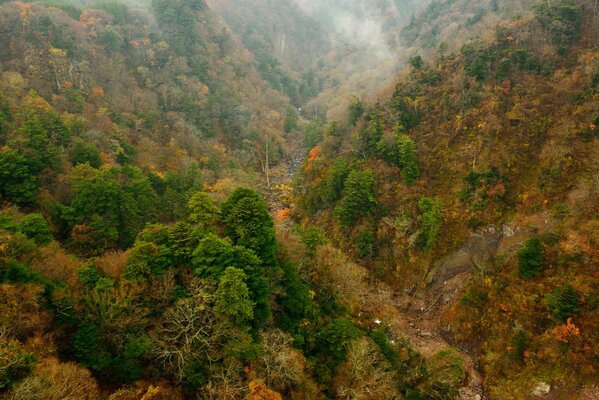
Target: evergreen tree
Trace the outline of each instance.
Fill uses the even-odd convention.
[[[545,302],[550,309],[554,317],[564,322],[572,315],[580,311],[580,305],[577,292],[570,284],[567,284],[554,290],[545,296]]]
[[[188,205],[190,222],[202,229],[208,229],[214,226],[219,219],[220,211],[214,204],[214,202],[208,194],[203,192],[198,192],[190,198]]]
[[[358,170],[352,170],[349,174],[344,185],[344,196],[333,212],[343,225],[349,226],[356,222],[358,218],[368,215],[374,208],[377,204],[376,194],[373,187],[374,181],[374,176],[371,170],[362,171]]]
[[[533,237],[527,241],[523,249],[519,250],[518,257],[519,271],[521,279],[527,280],[537,275],[544,267],[544,260],[543,256],[544,250],[541,241],[538,237]]]
[[[438,198],[422,198],[418,204],[421,214],[419,217],[420,225],[420,232],[418,236],[418,244],[427,251],[432,250],[440,233],[442,221],[442,210],[441,208],[442,204],[441,199],[437,197]]]
[[[294,131],[298,128],[298,114],[294,107],[289,107],[287,110],[285,119],[284,124],[284,131],[287,133]]]
[[[229,318],[237,325],[242,325],[250,321],[253,317],[253,307],[254,305],[250,299],[248,287],[245,282],[246,276],[242,270],[232,267],[228,267],[220,279],[216,293],[215,311]]]
[[[365,110],[364,104],[362,102],[357,96],[353,96],[348,107],[348,120],[350,125],[354,126],[362,116]]]
[[[272,266],[276,265],[276,252],[277,246],[273,221],[268,211],[267,205],[263,198],[254,191],[249,189],[239,188],[233,192],[233,193],[222,206],[222,215],[223,221],[228,230],[228,234],[234,241],[237,244],[247,248],[253,250],[266,266]]]
[[[47,244],[54,239],[52,235],[53,230],[44,217],[40,213],[27,214],[20,223],[18,229],[29,238],[33,240],[36,244],[42,246]]]
[[[21,205],[30,205],[35,202],[38,191],[38,183],[37,178],[30,166],[28,159],[13,150],[8,149],[7,151],[0,150],[0,200],[9,201]]]

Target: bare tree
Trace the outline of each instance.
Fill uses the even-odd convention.
[[[212,305],[214,301],[213,296],[203,285],[198,284],[193,290],[193,296],[180,300],[165,313],[161,325],[152,332],[151,337],[156,345],[154,355],[167,371],[173,373],[181,380],[189,366],[202,359],[212,363],[220,358],[217,349],[217,344],[223,334],[223,327],[212,309]]]
[[[401,398],[395,387],[395,375],[392,371],[391,367],[380,351],[377,345],[369,337],[363,337],[351,342],[348,346],[348,359],[340,368],[336,381],[337,394],[339,398],[357,400],[388,400]]]

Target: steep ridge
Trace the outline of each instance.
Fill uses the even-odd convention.
[[[410,59],[410,71],[403,74],[390,98],[368,107],[356,100],[347,110],[347,121],[340,120],[312,150],[297,185],[299,196],[297,215],[302,224],[319,226],[335,244],[396,290],[405,318],[398,332],[411,330],[427,337],[441,336],[477,357],[488,398],[575,398],[587,396],[594,391],[598,369],[592,354],[596,353],[596,317],[597,241],[596,172],[598,100],[597,95],[597,8],[595,2],[512,3],[451,1],[432,3],[402,31],[405,42],[429,49]],[[477,38],[469,41],[470,26],[476,26]]]

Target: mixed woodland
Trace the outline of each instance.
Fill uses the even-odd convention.
[[[334,40],[334,22],[307,13],[302,1],[224,0],[83,1],[49,0],[22,2],[0,0],[0,400],[338,399],[593,399],[599,392],[599,6],[595,0],[507,0],[359,1],[346,11],[381,21],[386,59],[368,65],[360,45]]]

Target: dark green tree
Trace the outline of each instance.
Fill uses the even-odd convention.
[[[0,150],[0,200],[12,202],[21,205],[30,205],[35,202],[38,192],[38,182],[36,174],[33,171],[27,158],[21,155],[14,150],[9,149],[5,151]]]
[[[402,177],[407,185],[413,184],[419,177],[419,162],[417,158],[414,143],[410,137],[402,133],[403,127],[399,126],[392,140],[388,140],[384,138],[378,143],[378,151],[383,159],[390,164],[401,168]]]
[[[518,253],[519,274],[522,279],[527,280],[537,275],[544,267],[544,250],[541,241],[538,237],[533,237],[527,241],[524,247]]]
[[[124,278],[131,281],[137,281],[147,279],[153,276],[164,274],[172,264],[171,252],[166,246],[162,246],[155,243],[141,241],[136,243],[130,252],[123,275]]]
[[[102,162],[100,157],[100,153],[96,146],[92,144],[81,141],[77,141],[73,146],[71,154],[71,161],[74,166],[85,163],[89,164],[92,168],[100,168]]]
[[[316,342],[318,347],[318,351],[324,356],[327,361],[330,361],[330,367],[334,368],[340,364],[345,360],[347,355],[346,346],[350,341],[359,337],[361,333],[352,322],[344,318],[338,318],[333,320],[319,331]]]
[[[572,315],[580,311],[580,305],[577,292],[570,284],[567,284],[554,290],[545,296],[545,302],[551,311],[553,316],[559,320],[564,322]]]
[[[268,211],[267,205],[263,198],[257,193],[250,189],[238,188],[232,194],[222,206],[222,218],[229,235],[233,239],[236,244],[247,248],[253,250],[266,266],[275,266],[277,245],[273,221]]]
[[[285,119],[284,124],[284,129],[286,133],[289,133],[298,129],[298,114],[294,107],[289,107],[287,110]]]
[[[347,114],[348,112],[348,120],[350,125],[354,126],[362,116],[365,110],[364,104],[362,102],[357,96],[353,96],[348,107]]]
[[[25,216],[20,223],[18,229],[29,238],[33,240],[38,245],[42,246],[47,244],[53,240],[53,230],[46,220],[41,214],[33,213]]]
[[[358,219],[371,213],[377,203],[376,195],[374,189],[374,176],[371,170],[362,171],[358,170],[352,170],[349,174],[344,185],[344,195],[340,202],[334,210],[335,215],[344,226],[349,226],[355,223]]]
[[[432,250],[440,234],[442,222],[442,202],[440,198],[436,197],[437,198],[423,198],[419,201],[418,205],[421,213],[419,217],[420,225],[420,232],[418,236],[418,244],[427,251]]]

